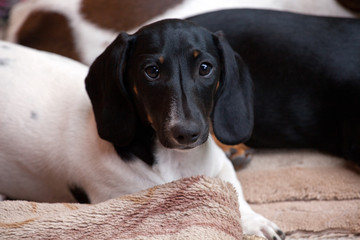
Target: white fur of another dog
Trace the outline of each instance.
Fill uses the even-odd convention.
[[[17,5],[13,10],[11,15],[9,27],[6,36],[6,40],[13,42],[17,42],[17,33],[31,12],[38,10],[51,11],[60,13],[68,18],[74,37],[75,47],[80,55],[81,62],[90,65],[97,56],[114,40],[118,33],[109,29],[105,29],[97,26],[96,24],[86,20],[80,13],[80,8],[81,0],[27,0]],[[354,17],[355,15],[341,7],[335,0],[303,0],[299,1],[289,0],[228,0],[224,1],[214,0],[184,0],[181,4],[167,11],[163,14],[146,22],[144,25],[166,18],[184,18],[203,13],[222,9],[237,8],[257,8],[292,11],[300,13],[330,16]],[[132,33],[138,29],[134,29],[127,32]]]

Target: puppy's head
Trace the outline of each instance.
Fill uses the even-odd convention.
[[[247,70],[241,59],[233,50],[221,34],[217,33],[212,33],[187,21],[181,20],[165,20],[146,26],[133,35],[121,33],[114,41],[95,61],[91,66],[86,81],[86,88],[91,100],[100,136],[118,146],[125,146],[134,140],[136,130],[141,125],[149,125],[154,129],[162,145],[168,148],[186,149],[195,147],[205,142],[209,135],[209,124],[212,119],[214,133],[220,141],[226,144],[235,144],[246,140],[251,134],[253,123],[252,98],[252,84]]]

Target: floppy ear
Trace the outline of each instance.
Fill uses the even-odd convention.
[[[246,66],[239,55],[235,53],[224,37],[222,32],[218,32],[214,34],[215,42],[219,50],[222,64],[220,84],[216,95],[214,108],[212,114],[213,129],[216,136],[221,143],[232,145],[246,141],[251,135],[253,127],[253,84]]]
[[[93,63],[90,67],[89,72],[85,81],[86,89],[91,101],[97,125],[98,132],[101,138],[111,142],[116,145],[120,146],[124,146],[130,143],[134,136],[136,124],[136,116],[134,107],[126,90],[124,75],[128,50],[132,37],[123,32],[119,35]]]

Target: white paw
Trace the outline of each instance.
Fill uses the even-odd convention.
[[[285,235],[276,224],[270,221],[259,214],[258,214],[254,212],[250,212],[241,216],[242,220],[242,225],[244,234],[255,235],[259,236],[264,237],[271,240],[278,240],[285,239]]]

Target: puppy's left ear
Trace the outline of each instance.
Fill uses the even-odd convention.
[[[245,64],[239,55],[235,53],[227,41],[224,37],[222,32],[218,32],[214,34],[214,40],[220,53],[222,68],[220,83],[216,95],[214,108],[212,114],[213,129],[218,140],[225,144],[234,145],[246,141],[251,135],[253,127],[254,116],[253,111],[253,84],[248,70]]]

